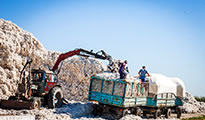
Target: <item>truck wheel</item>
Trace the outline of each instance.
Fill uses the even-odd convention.
[[[168,118],[170,118],[171,114],[171,109],[169,108],[167,109],[166,109],[165,113],[165,117]]]
[[[92,105],[93,108],[92,113],[94,116],[95,118],[98,114],[97,109],[97,105],[95,104]]]
[[[134,114],[137,116],[141,116],[142,111],[141,110],[139,107],[136,107],[134,110]]]
[[[177,118],[180,118],[181,116],[182,111],[180,107],[178,107],[176,108]]]
[[[161,112],[160,109],[157,109],[154,113],[154,118],[156,119],[160,117],[161,116]]]
[[[143,117],[147,117],[147,113],[148,114],[146,111],[143,111]]]
[[[125,116],[129,114],[129,110],[128,109],[124,109],[122,112],[122,116]]]
[[[100,116],[102,114],[103,110],[101,106],[97,104],[93,104],[93,109],[92,113],[96,118],[96,116]]]
[[[40,109],[41,103],[41,102],[40,98],[38,98],[34,97],[32,102],[32,106],[31,109]]]
[[[48,107],[51,108],[56,108],[61,107],[62,103],[63,95],[61,88],[57,87],[54,87],[50,92],[48,96]]]

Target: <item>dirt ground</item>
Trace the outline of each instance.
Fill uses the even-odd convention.
[[[182,114],[181,118],[179,119],[190,118],[195,117],[199,117],[205,115],[205,113],[190,113],[188,114]],[[172,113],[170,119],[167,120],[171,120],[174,119],[174,120],[178,119],[176,114],[174,113]],[[143,120],[148,120],[146,119],[151,120],[155,120],[152,116],[148,116],[146,117],[142,117]],[[166,119],[164,115],[160,115],[162,116],[156,120],[165,120]]]
[[[190,113],[192,114],[188,113],[190,114],[182,114],[181,118],[179,119],[190,118],[195,117],[199,117],[205,115],[205,113]],[[173,118],[177,119],[177,115],[176,114],[172,114],[171,117],[172,118]]]
[[[199,117],[205,115],[205,113],[194,113],[190,114],[182,114],[182,115],[181,119],[186,118]],[[176,117],[176,114],[172,115]]]

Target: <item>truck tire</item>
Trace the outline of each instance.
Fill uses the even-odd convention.
[[[32,103],[31,109],[40,109],[41,103],[41,99],[36,97],[34,97]]]
[[[52,89],[51,90],[49,93],[48,98],[48,108],[56,108],[61,107],[62,103],[63,95],[62,91],[60,87],[55,87]]]
[[[158,109],[153,113],[155,119],[159,118],[161,115],[161,111],[162,110]]]
[[[134,108],[134,115],[139,116],[143,115],[142,114],[142,110],[138,107]]]
[[[166,118],[170,118],[171,114],[171,109],[169,108],[165,110],[165,116]]]
[[[182,109],[179,107],[176,108],[177,118],[180,118],[182,113]]]
[[[93,104],[92,107],[93,107],[92,114],[93,116],[94,114],[94,117],[98,116],[97,107],[98,107],[97,104]]]
[[[129,110],[127,109],[123,109],[122,114],[122,116],[125,116],[129,114]]]
[[[148,112],[147,111],[143,111],[143,117],[147,117]]]
[[[103,112],[103,109],[101,105],[97,104],[93,104],[93,109],[92,114],[96,117],[97,116],[101,116]]]

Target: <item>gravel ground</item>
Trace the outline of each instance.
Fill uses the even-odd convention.
[[[105,115],[100,117],[94,117],[91,113],[92,109],[93,111],[92,104],[94,103],[89,102],[85,102],[69,101],[69,104],[65,105],[64,105],[60,108],[53,109],[49,109],[45,107],[41,107],[40,110],[8,110],[0,109],[0,120],[2,115],[13,116],[15,115],[20,116],[28,116],[30,115],[35,117],[35,120],[69,120],[73,119],[78,120],[105,120],[109,117],[109,118],[113,118],[115,117],[111,117]],[[151,116],[147,118],[141,117],[143,118],[133,115],[127,115],[119,119],[122,120],[143,120],[141,119],[145,120],[149,119],[150,120],[154,120],[152,116]],[[182,118],[187,118],[200,116],[205,115],[204,113],[198,113],[190,114],[187,113],[182,115]],[[172,114],[172,117],[169,119],[167,119],[163,116],[158,119],[161,120],[176,120],[176,114]]]

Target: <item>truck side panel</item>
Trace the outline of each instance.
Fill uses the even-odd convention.
[[[117,82],[110,80],[104,80],[103,78],[97,77],[92,77],[90,82],[90,86],[89,95],[88,99],[92,101],[96,101],[105,104],[112,105],[120,107],[122,107],[124,99],[123,98],[123,97],[125,93],[124,88],[125,88],[125,84],[122,82]],[[115,86],[119,87],[122,89],[115,90],[116,87]]]
[[[105,80],[104,78],[98,77],[92,76],[94,77],[91,77],[89,93],[89,100],[98,102],[104,104],[116,106],[124,108],[130,107],[134,107],[138,106],[138,107],[142,106],[147,107],[166,107],[181,106],[182,104],[182,100],[174,95],[173,93],[169,93],[153,94],[157,91],[157,87],[153,85],[150,87],[148,83],[137,83],[133,82],[131,83],[127,83],[118,79],[114,80]],[[150,88],[153,88],[153,90],[150,90]]]

